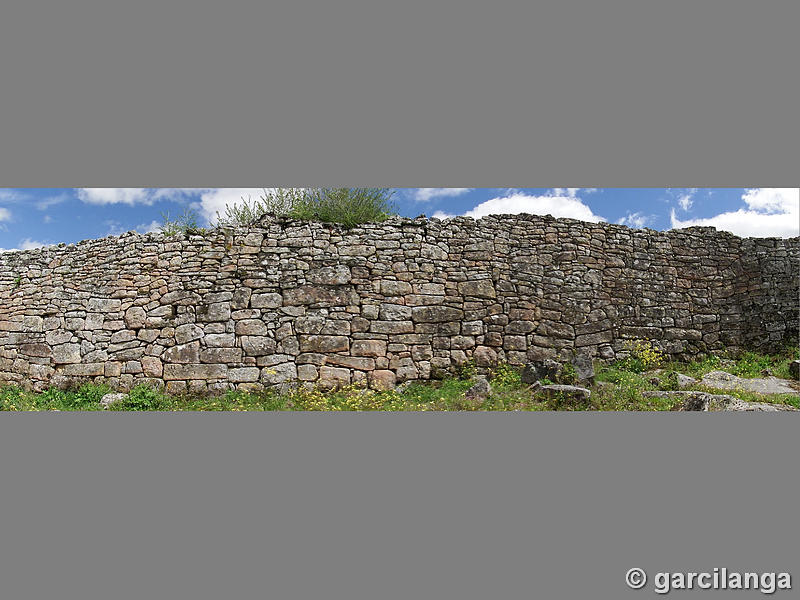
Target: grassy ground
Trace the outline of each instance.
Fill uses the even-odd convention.
[[[544,397],[531,391],[530,387],[521,383],[518,371],[506,365],[499,365],[489,376],[493,391],[486,400],[471,400],[464,395],[472,385],[470,368],[462,370],[461,377],[435,381],[413,383],[391,391],[379,392],[351,387],[332,392],[313,390],[296,390],[284,393],[272,392],[251,393],[229,392],[222,397],[170,396],[144,386],[136,387],[125,400],[111,405],[111,411],[452,411],[535,411],[558,410],[643,411],[667,411],[676,409],[676,400],[643,397],[641,392],[651,390],[679,390],[675,374],[680,373],[698,378],[712,370],[724,370],[740,377],[761,377],[766,368],[775,376],[789,378],[788,365],[798,351],[789,349],[779,355],[761,355],[749,352],[734,358],[710,357],[702,361],[689,363],[664,363],[658,357],[643,353],[644,360],[627,359],[599,368],[590,402],[584,405],[572,405],[564,399]],[[100,400],[110,390],[103,386],[88,384],[68,392],[54,389],[37,394],[11,386],[0,387],[0,411],[103,411]],[[766,396],[738,390],[712,390],[698,385],[688,388],[727,394],[747,401],[781,403],[800,408],[800,393]],[[568,371],[562,383],[568,383],[574,372]]]

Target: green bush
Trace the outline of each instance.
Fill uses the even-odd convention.
[[[506,362],[501,362],[490,369],[489,378],[492,384],[502,386],[513,387],[517,387],[521,385],[521,376],[520,372]]]
[[[264,190],[264,195],[255,200],[242,198],[239,202],[226,206],[224,215],[217,213],[218,226],[248,226],[266,214],[289,217],[301,220],[308,220],[344,224],[347,228],[363,223],[382,221],[395,213],[395,208],[391,201],[392,191],[387,188],[277,188],[272,191]]]
[[[160,232],[166,235],[173,236],[182,233],[187,234],[200,233],[202,230],[198,228],[198,214],[192,209],[186,208],[183,213],[174,219],[170,217],[170,212],[162,213],[162,223],[159,227]]]
[[[118,411],[155,411],[160,409],[164,403],[164,398],[159,391],[146,385],[142,384],[133,388],[125,399],[111,404],[108,409]]]

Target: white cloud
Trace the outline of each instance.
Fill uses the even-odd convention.
[[[99,205],[118,204],[126,204],[128,205],[141,204],[151,205],[153,201],[153,195],[151,191],[146,188],[78,188],[77,193],[78,198],[82,201],[91,204]]]
[[[226,205],[234,205],[240,202],[242,198],[255,200],[264,195],[265,188],[218,188],[204,190],[200,199],[199,208],[202,215],[211,223],[215,222],[217,218],[217,212],[224,215]],[[265,189],[268,193],[271,188]]]
[[[635,228],[644,228],[653,222],[653,215],[645,215],[640,212],[630,213],[618,220],[617,224],[624,225]]]
[[[45,210],[50,207],[61,203],[69,199],[70,196],[67,194],[60,194],[58,195],[42,199],[36,201],[36,208],[39,210]]]
[[[414,200],[422,202],[441,197],[456,197],[467,193],[474,188],[417,188],[411,193]]]
[[[136,231],[143,234],[152,233],[160,230],[162,224],[157,221],[153,220],[150,224],[141,224],[136,227],[135,230]]]
[[[698,192],[697,188],[693,188],[680,195],[677,201],[682,210],[687,211],[690,209],[693,203],[693,196]]]
[[[10,221],[11,219],[11,213],[8,209],[1,207],[0,208],[0,221]]]
[[[436,211],[432,216],[432,218],[443,219],[447,219],[455,217],[456,215],[448,213],[446,213],[442,211]]]
[[[30,239],[31,238],[27,238],[20,241],[19,249],[24,250],[29,250],[43,247],[51,245],[51,244]]]
[[[757,188],[747,190],[742,197],[749,209],[770,214],[785,214],[790,213],[797,214],[800,210],[800,189],[796,188]]]
[[[583,190],[583,195],[584,195],[596,192],[599,188],[553,188],[550,193],[550,195],[557,196],[563,196],[575,198],[580,190]]]
[[[671,228],[681,228],[695,226],[710,226],[744,237],[794,237],[800,235],[800,191],[796,188],[756,188],[747,190],[741,197],[747,207],[723,213],[712,217],[682,221],[676,217],[674,208],[671,213]]]
[[[569,191],[560,190],[552,190],[552,195],[538,196],[533,196],[518,192],[507,196],[494,198],[477,205],[474,209],[466,212],[464,216],[469,216],[477,219],[490,214],[513,214],[526,213],[542,215],[550,214],[555,217],[564,217],[593,222],[606,221],[603,217],[594,214],[591,209],[578,198],[557,193]]]

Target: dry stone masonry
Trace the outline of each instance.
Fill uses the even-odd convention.
[[[473,359],[482,370],[501,360],[519,366],[531,360],[572,358],[575,352],[612,360],[631,338],[649,339],[675,358],[690,358],[711,351],[745,349],[773,350],[787,341],[797,341],[800,279],[800,239],[744,239],[706,227],[664,232],[528,215],[442,220],[396,218],[347,230],[340,226],[267,217],[249,228],[215,229],[196,235],[128,234],[71,245],[0,254],[0,380],[38,389],[89,380],[105,382],[121,391],[143,382],[164,384],[169,392],[214,392],[230,389],[258,389],[278,384],[307,383],[327,387],[360,382],[381,389],[408,380],[438,377]]]

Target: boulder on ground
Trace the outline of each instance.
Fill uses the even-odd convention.
[[[711,388],[731,390],[743,390],[763,394],[782,394],[784,393],[795,394],[799,391],[788,381],[774,377],[754,378],[741,378],[723,371],[712,371],[703,376],[700,383]]]
[[[796,379],[800,380],[800,360],[795,360],[789,363],[789,371],[792,377]]]
[[[698,391],[646,391],[641,394],[645,397],[668,398],[674,398],[680,402],[677,410],[681,411],[742,412],[772,412],[795,411],[799,409],[786,405],[751,402],[744,401],[732,396],[724,394],[714,394]]]
[[[556,399],[563,403],[571,405],[584,405],[588,403],[592,392],[588,389],[576,386],[566,385],[544,385],[537,389],[537,393],[543,393],[549,399]]]
[[[491,392],[491,386],[486,377],[480,376],[476,378],[475,382],[465,393],[465,398],[472,400],[478,400],[482,401],[488,398]]]
[[[560,377],[564,368],[559,362],[552,359],[545,359],[543,360],[537,360],[527,363],[523,369],[521,375],[521,382],[527,384],[532,384],[538,381],[545,379],[552,381],[557,381]]]
[[[573,359],[571,363],[575,371],[577,382],[584,383],[593,384],[595,375],[592,357],[587,354],[578,354]]]
[[[118,402],[123,401],[128,398],[128,394],[120,393],[110,393],[106,394],[101,398],[100,403],[103,409],[108,409],[111,404]]]

